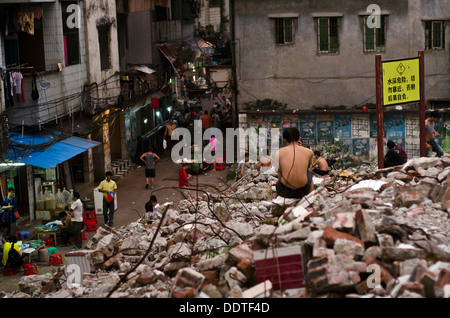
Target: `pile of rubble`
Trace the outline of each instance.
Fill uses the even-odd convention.
[[[316,190],[300,200],[277,197],[274,185],[277,180],[276,174],[260,174],[254,170],[232,185],[196,193],[201,198],[193,203],[183,199],[176,208],[170,202],[162,205],[154,222],[148,223],[141,219],[119,229],[100,228],[86,246],[86,250],[66,255],[67,259],[78,256],[87,262],[89,270],[76,281],[72,265],[57,269],[54,274],[24,276],[19,283],[20,292],[13,293],[8,297],[70,297],[89,298],[93,297],[134,298],[203,297],[208,298],[265,297],[390,297],[394,298],[425,297],[450,297],[450,156],[440,158],[419,158],[408,161],[403,167],[369,170],[357,175],[350,171],[336,173],[326,177],[314,178]],[[267,260],[270,264],[262,270],[261,264]],[[269,272],[271,267],[276,267],[276,271]],[[291,263],[283,264],[287,258]]]

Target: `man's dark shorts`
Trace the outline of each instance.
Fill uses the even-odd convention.
[[[308,194],[311,187],[312,181],[313,176],[311,171],[307,169],[307,182],[305,186],[301,188],[297,189],[292,189],[288,187],[281,183],[279,179],[276,185],[277,194],[283,197],[288,198],[293,198],[298,199],[303,197],[307,195]]]
[[[317,168],[315,168],[314,167],[313,172],[321,176],[323,176],[328,175],[329,171],[324,171]]]
[[[145,177],[148,178],[154,178],[156,177],[156,173],[154,168],[152,169],[145,169]]]

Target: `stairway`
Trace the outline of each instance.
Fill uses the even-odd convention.
[[[111,165],[111,169],[114,177],[122,177],[130,172],[131,168],[131,165],[129,160],[125,159],[120,159],[112,161]]]

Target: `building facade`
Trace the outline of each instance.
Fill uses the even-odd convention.
[[[450,75],[449,42],[450,8],[445,0],[426,0],[378,1],[375,6],[355,0],[341,2],[329,1],[279,1],[233,0],[233,8],[236,82],[237,86],[237,105],[241,113],[240,120],[241,125],[260,125],[263,119],[278,127],[298,126],[309,147],[318,147],[325,139],[323,134],[344,139],[353,155],[376,155],[376,141],[371,129],[376,101],[375,78],[375,56],[380,53],[383,61],[417,57],[420,50],[425,52],[425,94],[426,108],[447,109],[450,105]],[[402,128],[389,132],[390,126],[385,129],[385,140],[394,139],[405,146],[411,156],[418,155],[418,130],[411,130],[412,125],[418,128],[418,103],[402,105],[401,111],[394,107],[386,107],[384,112],[399,113]],[[438,141],[448,145],[449,137],[445,134]],[[442,124],[443,128],[447,127],[447,118]],[[368,111],[361,111],[365,105]],[[351,117],[342,120],[343,115]],[[364,146],[365,151],[359,151]]]
[[[16,196],[20,199],[22,215],[35,216],[35,202],[41,191],[48,190],[54,194],[60,189],[75,190],[75,183],[91,183],[104,178],[105,171],[111,169],[111,133],[109,128],[118,114],[118,100],[120,89],[115,0],[89,1],[24,1],[1,0],[0,5],[0,68],[2,75],[0,106],[2,117],[2,164],[9,164],[2,172],[2,196],[6,195],[8,185],[16,188]]]
[[[332,1],[277,1],[235,0],[235,23],[237,48],[236,67],[238,84],[241,88],[239,96],[239,105],[258,99],[270,98],[287,104],[289,109],[312,109],[325,106],[331,107],[343,105],[348,108],[368,103],[375,103],[375,54],[382,54],[383,60],[416,57],[418,51],[425,50],[425,71],[427,100],[448,99],[450,90],[449,47],[450,33],[448,29],[450,13],[450,7],[442,0],[425,1],[411,0],[377,2],[381,15],[380,28],[368,29],[366,21],[372,14],[368,4],[350,0],[340,3]]]

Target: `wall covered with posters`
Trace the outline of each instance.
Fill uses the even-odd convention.
[[[342,141],[346,145],[353,156],[367,160],[377,156],[377,121],[376,114],[371,113],[341,114],[343,113],[313,114],[309,113],[305,114],[296,113],[288,114],[266,114],[240,113],[241,128],[280,128],[280,134],[279,138],[280,146],[284,145],[282,139],[282,130],[291,127],[295,127],[299,129],[303,145],[314,150],[331,144],[336,140]],[[391,140],[403,147],[409,158],[420,157],[419,115],[415,113],[385,113],[383,117],[384,147]],[[445,152],[450,150],[450,114],[443,114],[441,121],[435,127],[436,131],[442,135],[436,139]],[[267,143],[269,145],[270,136],[265,136],[261,138],[268,138]]]

